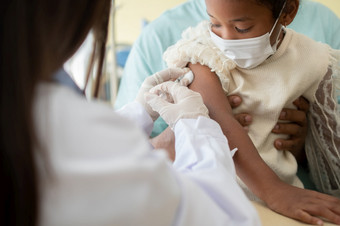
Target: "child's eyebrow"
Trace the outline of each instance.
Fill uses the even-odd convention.
[[[236,18],[236,19],[229,20],[229,22],[242,22],[246,21],[253,20],[253,19],[247,16],[243,16],[245,17]],[[216,18],[212,15],[207,11],[206,11],[209,17]]]
[[[212,15],[211,15],[207,10],[206,13],[207,13],[209,17],[216,18]]]
[[[252,18],[245,16],[243,17],[242,17],[235,19],[230,20],[230,22],[242,22],[246,21],[253,20]]]

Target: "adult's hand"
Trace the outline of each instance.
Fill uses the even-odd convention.
[[[154,111],[159,113],[159,114],[171,128],[175,128],[174,127],[178,120],[190,118],[191,119],[195,119],[201,116],[205,117],[209,117],[209,112],[206,106],[204,105],[203,100],[200,94],[191,90],[187,87],[172,81],[168,81],[160,84],[151,89],[150,92],[145,94],[146,101],[151,107]],[[171,102],[167,99],[163,99],[160,95],[165,94],[170,97]]]
[[[250,125],[252,121],[252,117],[250,114],[246,113],[238,113],[240,114],[235,114],[234,116],[239,123],[247,130],[248,130],[248,126]],[[231,95],[227,97],[230,105],[232,109],[236,108],[241,105],[242,101],[242,99],[240,96],[236,95]]]
[[[146,103],[144,96],[147,93],[155,86],[167,81],[171,81],[176,79],[184,75],[190,71],[188,68],[168,68],[164,70],[156,73],[146,78],[142,84],[140,89],[137,95],[136,100],[138,102],[142,105],[154,121],[159,117],[159,116],[158,112],[153,111],[151,107]]]
[[[291,152],[296,158],[300,162],[304,161],[305,157],[304,146],[308,128],[307,119],[306,115],[309,109],[309,103],[304,97],[300,97],[292,103],[298,108],[296,109],[290,109],[286,108],[282,110],[279,119],[288,121],[284,123],[277,123],[272,132],[278,134],[285,134],[289,135],[289,139],[276,139],[274,142],[274,146],[279,150],[287,150]],[[247,113],[241,113],[234,116],[241,125],[246,129],[248,129],[248,127],[252,122],[252,116]],[[236,95],[228,96],[228,100],[232,108],[236,108],[241,105],[242,101],[241,97]]]
[[[203,116],[208,117],[208,111],[204,104],[200,94],[190,90],[188,88],[176,83],[172,82],[166,82],[161,84],[150,90],[152,92],[156,93],[162,91],[161,93],[168,93],[171,97],[174,103],[170,103],[157,95],[152,93],[146,94],[145,98],[146,98],[149,105],[156,111],[160,113],[163,118],[170,126],[158,136],[154,138],[150,139],[150,143],[157,149],[165,149],[168,153],[171,160],[175,160],[175,137],[173,132],[170,128],[181,118],[196,118],[199,116]]]
[[[278,123],[271,132],[278,134],[285,134],[289,135],[289,139],[278,139],[274,141],[274,146],[279,150],[287,150],[291,152],[296,158],[298,162],[304,161],[305,157],[304,146],[308,128],[307,118],[306,116],[308,112],[309,108],[309,103],[304,97],[300,97],[292,103],[298,108],[296,109],[283,109],[280,115],[279,119],[289,121],[286,123]]]

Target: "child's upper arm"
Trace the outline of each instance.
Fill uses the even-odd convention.
[[[192,71],[194,75],[194,79],[189,88],[195,91],[200,93],[203,99],[205,104],[209,110],[210,114],[217,114],[218,112],[225,113],[232,113],[231,108],[226,95],[222,88],[221,83],[218,77],[215,73],[211,71],[209,67],[199,64],[191,64],[191,62],[188,66]]]

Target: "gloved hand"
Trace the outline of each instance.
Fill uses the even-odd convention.
[[[149,90],[157,85],[170,80],[174,80],[185,74],[191,70],[188,68],[169,68],[162,71],[158,72],[153,75],[146,78],[143,83],[139,91],[135,100],[141,104],[146,110],[153,120],[154,122],[159,116],[158,112],[153,111],[151,107],[145,102],[144,94],[148,92],[149,92]],[[186,80],[182,81],[183,85],[188,85]]]
[[[159,112],[160,115],[165,121],[172,129],[178,120],[182,118],[197,118],[200,116],[209,117],[209,113],[207,107],[204,105],[203,100],[200,94],[191,90],[190,89],[175,82],[169,81],[156,86],[150,90],[150,92],[145,94],[145,98],[147,103],[151,106],[154,111]],[[173,98],[173,103],[169,102],[168,100],[161,97],[160,95],[165,93]]]

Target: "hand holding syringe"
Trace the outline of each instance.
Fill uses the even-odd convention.
[[[191,84],[194,78],[192,71],[190,71],[185,74],[177,78],[174,82],[181,84],[179,85],[187,86]],[[163,92],[158,95],[162,98],[170,102],[174,102],[173,101],[172,97],[165,92]]]
[[[190,71],[188,72],[182,76],[181,76],[174,81],[177,83],[179,83],[184,86],[187,86],[191,84],[194,78],[194,76],[192,72],[193,71]]]
[[[137,95],[135,100],[143,106],[154,122],[159,116],[159,114],[151,109],[151,108],[145,101],[145,94],[147,93],[154,87],[168,81],[175,81],[175,80],[183,75],[187,76],[183,76],[187,79],[178,79],[178,82],[180,82],[180,84],[187,85],[192,81],[193,76],[189,74],[190,75],[186,75],[190,70],[189,68],[182,68],[175,67],[171,68],[168,68],[164,70],[157,72],[156,73],[152,75],[147,77],[143,82]]]

